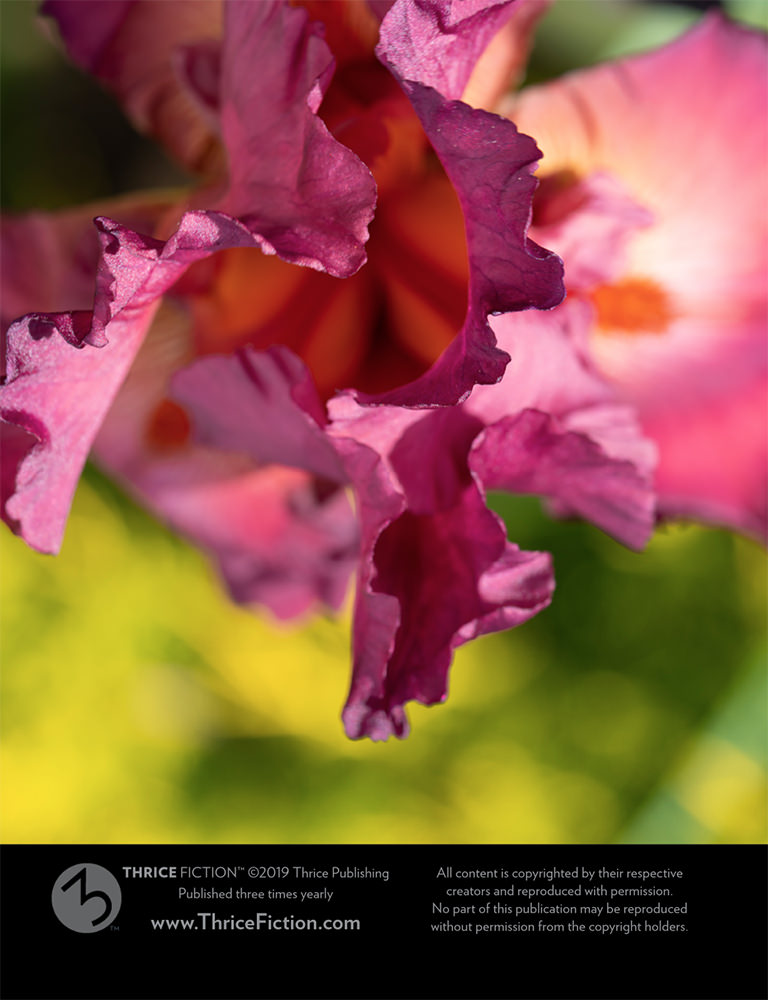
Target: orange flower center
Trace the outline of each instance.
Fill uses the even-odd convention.
[[[623,334],[662,334],[667,330],[675,315],[667,294],[652,278],[632,277],[610,284],[599,286],[590,294],[597,313],[597,325],[601,332],[617,332]]]

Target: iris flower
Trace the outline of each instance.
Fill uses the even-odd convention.
[[[585,309],[570,331],[585,355],[615,388],[618,399],[634,407],[646,435],[657,444],[659,459],[655,482],[659,514],[729,527],[763,540],[768,532],[768,449],[766,332],[768,328],[768,108],[766,36],[711,14],[678,40],[658,50],[570,75],[505,99],[503,109],[522,130],[535,135],[543,153],[532,234],[563,255],[569,303],[579,300]]]
[[[620,267],[627,234],[656,223],[612,175],[554,167],[536,195],[537,145],[508,119],[491,111],[522,67],[532,24],[547,4],[514,0],[397,0],[391,3],[246,3],[47,0],[72,57],[115,91],[136,123],[159,137],[202,181],[183,201],[144,196],[103,209],[12,219],[4,235],[12,250],[12,314],[38,308],[10,326],[2,403],[5,518],[34,548],[57,550],[74,488],[88,453],[170,524],[213,555],[236,601],[266,604],[278,617],[293,617],[320,601],[337,608],[353,568],[357,574],[351,691],[342,717],[350,737],[406,734],[405,702],[444,700],[452,650],[476,635],[522,623],[548,604],[554,586],[548,554],[520,551],[485,504],[485,488],[543,495],[556,513],[586,517],[631,547],[642,547],[653,529],[655,445],[639,430],[636,396],[599,371],[586,335]],[[533,210],[537,230],[564,248],[572,296],[562,305],[561,261],[527,237]],[[93,213],[97,240],[87,239]]]

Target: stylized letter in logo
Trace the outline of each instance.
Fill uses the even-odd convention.
[[[121,904],[121,891],[118,882],[108,870],[96,864],[78,864],[70,867],[59,876],[53,888],[52,903],[54,911],[59,920],[72,930],[82,933],[91,933],[102,929],[110,924],[116,917]]]

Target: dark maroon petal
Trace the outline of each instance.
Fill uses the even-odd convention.
[[[562,261],[527,238],[536,181],[531,172],[541,154],[532,139],[517,132],[510,121],[451,99],[459,97],[475,63],[492,36],[511,15],[510,3],[486,4],[480,2],[444,4],[398,0],[382,24],[378,55],[402,85],[459,196],[465,218],[470,274],[468,311],[464,327],[431,370],[416,382],[379,397],[360,397],[366,402],[385,402],[397,405],[450,405],[465,397],[475,384],[492,384],[501,378],[509,357],[499,349],[486,319],[489,313],[553,307],[563,299]]]
[[[503,523],[486,508],[483,493],[470,472],[466,457],[481,423],[457,408],[427,413],[385,407],[360,409],[349,396],[331,402],[331,430],[356,491],[363,536],[353,637],[354,655],[352,685],[343,716],[347,732],[353,738],[368,736],[375,740],[407,735],[408,726],[403,705],[412,699],[428,705],[446,698],[448,671],[454,648],[481,633],[522,623],[548,604],[553,586],[549,556],[541,553],[522,553],[507,541]]]

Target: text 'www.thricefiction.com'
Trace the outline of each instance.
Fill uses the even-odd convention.
[[[320,921],[314,918],[303,918],[292,915],[275,917],[267,913],[258,913],[253,917],[222,916],[211,912],[198,912],[193,918],[151,918],[152,929],[158,931],[348,931],[360,930],[360,920],[356,918],[327,918]]]

